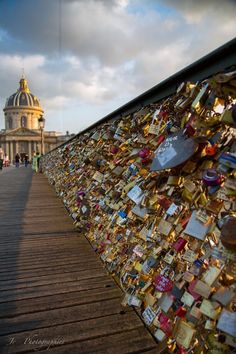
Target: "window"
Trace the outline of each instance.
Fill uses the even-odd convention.
[[[26,116],[22,116],[21,119],[21,127],[26,127],[27,123],[27,117]]]
[[[10,116],[8,119],[8,129],[12,129],[12,119]]]

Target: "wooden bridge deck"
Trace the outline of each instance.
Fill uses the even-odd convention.
[[[73,227],[72,221],[45,177],[39,174],[35,175],[30,168],[18,168],[11,168],[0,171],[0,353],[68,353],[72,354],[95,353],[110,353],[114,354],[135,353],[157,353],[156,343],[132,308],[122,308],[120,304],[122,293],[113,280],[106,272],[86,239],[80,237]]]

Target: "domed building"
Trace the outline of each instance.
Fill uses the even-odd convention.
[[[6,100],[6,104],[3,110],[5,115],[5,127],[7,131],[22,128],[37,130],[39,129],[38,120],[44,112],[39,103],[39,99],[30,92],[27,81],[23,76],[20,81],[20,86],[16,93],[12,95]]]
[[[16,153],[19,153],[22,159],[27,154],[30,160],[35,152],[41,152],[41,132],[39,124],[39,119],[44,113],[39,100],[30,90],[26,79],[23,75],[19,83],[20,85],[17,91],[6,100],[6,104],[3,110],[5,118],[5,129],[0,132],[0,145],[13,163]],[[62,143],[70,137],[69,135],[64,136],[60,133],[52,131],[48,132],[44,131],[43,136],[44,137],[43,152],[46,153]]]

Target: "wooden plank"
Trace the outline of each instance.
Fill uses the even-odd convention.
[[[87,247],[85,246],[90,244],[83,239],[79,239],[78,237],[70,237],[70,242],[66,242],[68,241],[63,237],[59,238],[51,237],[41,239],[40,237],[34,236],[34,238],[32,239],[17,240],[17,239],[11,242],[5,242],[5,244],[1,244],[1,248],[0,248],[3,253],[4,249],[6,249],[6,250],[11,247],[17,247],[18,245],[18,249],[22,250],[26,249],[30,247],[34,247],[36,245],[41,246],[39,247],[44,248],[50,247],[52,248],[56,246],[62,246],[63,244],[68,247],[72,246],[76,244],[79,246]]]
[[[44,207],[39,209],[36,205],[33,209],[33,207],[28,207],[26,204],[25,206],[21,204],[14,204],[14,206],[13,207],[7,198],[6,202],[4,202],[0,203],[0,212],[5,212],[7,206],[12,206],[12,212],[15,214],[29,215],[36,216],[39,214],[37,213],[43,214],[47,211],[53,215],[54,215],[58,213],[62,213],[66,212],[66,210],[63,204],[53,203],[53,205],[47,204],[46,205],[46,202]]]
[[[11,280],[2,281],[0,287],[0,291],[4,291],[12,289],[19,289],[35,287],[44,285],[55,284],[59,283],[63,281],[63,283],[68,282],[74,282],[78,280],[85,279],[92,279],[102,275],[106,275],[106,272],[99,266],[87,269],[79,270],[68,273],[63,273],[51,275],[47,275],[47,274],[30,278]]]
[[[110,287],[116,287],[114,281],[106,276],[99,276],[92,281],[89,279],[84,279],[76,281],[72,283],[66,283],[62,282],[58,284],[54,284],[53,286],[47,285],[39,286],[35,288],[21,289],[5,291],[0,294],[0,303],[4,302],[15,301],[23,299],[29,299],[34,298],[61,293],[65,294],[72,291],[78,291],[89,290],[93,291],[95,289]]]
[[[103,301],[106,299],[113,299],[117,298],[120,299],[122,295],[121,290],[116,287],[106,288],[102,287],[93,289],[93,291],[89,290],[75,291],[67,292],[65,297],[65,293],[54,294],[52,295],[29,299],[14,301],[5,302],[0,304],[0,318],[7,317],[12,317],[24,314],[32,313],[36,312],[49,310],[66,307],[82,304],[86,304],[88,305],[93,302]]]
[[[2,234],[3,235],[20,234],[30,234],[41,233],[45,233],[45,225],[41,223],[42,224],[33,225],[15,226],[13,229],[12,227],[2,226],[0,230],[0,238]],[[51,224],[53,223],[48,223],[46,227],[47,229],[47,233],[60,231],[67,232],[68,232],[72,230],[72,226],[69,221],[68,223],[60,223],[59,225]],[[36,228],[37,226],[37,230],[36,232]]]
[[[27,225],[31,225],[33,224],[36,228],[38,224],[46,223],[47,222],[51,222],[52,217],[50,216],[52,215],[47,215],[31,217],[19,215],[14,215],[14,220],[12,216],[7,218],[5,217],[1,222],[1,226],[6,227],[6,226],[11,227],[14,225],[19,225],[23,226]],[[64,223],[62,222],[69,223],[71,227],[71,220],[68,220],[68,215],[55,215],[54,213],[54,218],[53,218],[55,223]]]
[[[11,259],[9,258],[18,259],[22,257],[26,258],[34,256],[35,254],[39,254],[41,253],[46,256],[48,254],[53,254],[53,253],[57,254],[60,250],[65,252],[69,254],[73,253],[79,255],[83,251],[87,251],[91,246],[87,243],[81,242],[83,243],[77,242],[66,243],[62,240],[56,242],[48,241],[43,244],[38,241],[29,243],[22,246],[21,244],[17,248],[17,244],[13,248],[6,246],[5,253],[3,248],[1,249],[0,256],[0,263],[6,259]]]
[[[8,252],[8,254],[1,258],[0,265],[9,264],[14,263],[12,264],[17,264],[18,266],[22,264],[27,263],[30,261],[34,264],[37,260],[44,259],[47,261],[52,261],[53,259],[57,260],[57,254],[61,258],[67,258],[71,257],[74,258],[76,257],[81,259],[82,257],[86,256],[86,250],[88,253],[87,245],[83,249],[83,245],[78,245],[78,248],[79,252],[76,252],[75,248],[70,249],[72,248],[67,247],[64,253],[62,247],[54,247],[56,248],[52,250],[50,254],[50,249],[39,249],[38,253],[34,252],[30,253],[30,249],[28,252],[22,251],[18,254],[16,253],[12,253]],[[98,255],[94,255],[90,254],[89,253],[88,258],[95,258],[99,259]],[[51,254],[51,259],[47,259],[47,256],[50,256]],[[0,267],[1,270],[1,265]]]
[[[144,353],[148,350],[155,348],[154,340],[148,332],[145,332],[143,328],[136,328],[132,330],[123,332],[122,333],[112,334],[104,336],[81,341],[66,345],[62,345],[54,348],[44,349],[39,353],[46,354],[47,352],[50,354],[90,354],[94,353],[101,354],[110,354],[108,353],[117,354],[133,354]]]
[[[39,349],[49,349],[59,342],[66,344],[76,341],[82,341],[91,340],[92,338],[101,337],[117,333],[127,332],[135,328],[139,328],[143,325],[137,319],[134,313],[128,313],[124,316],[116,315],[107,316],[105,320],[102,318],[91,319],[81,322],[60,325],[53,328],[53,332],[49,329],[39,329],[35,331],[29,331],[13,334],[10,338],[14,338],[14,342],[9,346],[9,336],[0,337],[0,346],[4,350],[0,353],[8,353],[9,348],[11,353],[23,353],[26,351],[31,351]],[[37,339],[40,340],[45,340],[45,345],[40,345],[35,343]],[[71,353],[75,353],[72,349]],[[56,341],[56,338],[61,339]]]
[[[86,269],[87,266],[88,268],[88,261],[86,260],[82,260],[82,262],[79,258],[75,263],[70,264],[64,263],[66,264],[59,264],[56,266],[47,266],[41,267],[34,269],[30,268],[25,270],[26,269],[19,269],[11,271],[5,272],[0,273],[0,281],[19,279],[27,278],[31,277],[35,277],[47,274],[47,275],[51,274],[55,274],[66,273],[74,271],[76,269]],[[93,259],[89,261],[89,269],[91,269],[95,268],[99,266],[101,267],[101,262],[95,259]]]
[[[23,235],[23,237],[18,235],[12,235],[10,239],[7,237],[1,236],[0,241],[0,246],[4,246],[5,244],[9,244],[9,245],[17,242],[18,245],[20,239],[21,244],[37,241],[43,241],[47,239],[45,238],[50,238],[51,242],[55,241],[59,239],[62,239],[70,237],[71,241],[76,240],[84,240],[82,236],[78,234],[76,230],[72,230],[74,231],[64,232],[48,233],[40,234],[36,234],[38,233]]]
[[[66,239],[44,239],[43,243],[39,241],[36,237],[35,240],[26,241],[24,242],[20,242],[20,252],[23,254],[32,253],[36,253],[38,248],[39,253],[40,251],[55,250],[56,248],[61,249],[63,244],[66,249],[67,250],[72,249],[76,244],[78,247],[82,247],[85,248],[90,246],[91,247],[88,243],[78,239],[77,240],[72,238],[69,240],[72,242],[68,243]],[[1,246],[0,251],[0,258],[1,260],[5,253],[11,254],[17,254],[19,251],[19,242],[16,241],[15,243],[6,243],[5,246]]]
[[[59,257],[55,259],[45,259],[43,263],[42,261],[35,263],[37,262],[25,264],[13,264],[6,267],[1,267],[0,269],[0,273],[11,272],[16,272],[16,274],[20,273],[23,271],[32,269],[32,270],[36,271],[39,269],[43,269],[44,267],[45,271],[49,267],[60,265],[69,264],[67,265],[77,264],[79,257],[78,256],[74,257],[67,257],[61,258]],[[86,258],[87,261],[87,265],[95,259],[89,255],[88,257],[83,257],[83,262]]]
[[[38,264],[43,262],[41,261],[45,261],[45,264],[51,264],[55,261],[59,260],[62,262],[64,262],[70,259],[74,259],[72,260],[78,259],[78,257],[82,258],[87,256],[86,251],[84,251],[79,254],[64,254],[63,252],[59,254],[59,251],[56,255],[52,255],[52,257],[48,258],[44,257],[44,256],[36,258],[33,260],[23,260],[16,258],[12,261],[13,260],[4,261],[0,262],[0,267],[1,271],[4,269],[8,269],[8,267],[17,267],[26,266],[31,264],[33,265]],[[94,258],[91,254],[87,257]]]
[[[28,330],[32,330],[47,327],[52,327],[57,325],[69,323],[73,322],[77,322],[100,317],[104,317],[115,314],[119,314],[124,317],[127,312],[134,311],[130,308],[126,308],[125,312],[120,303],[119,299],[109,299],[107,300],[90,303],[88,308],[87,304],[78,305],[64,308],[55,309],[47,311],[37,312],[30,314],[26,314],[20,315],[16,317],[7,318],[5,322],[2,318],[0,325],[0,331],[1,335],[9,335],[9,334]]]

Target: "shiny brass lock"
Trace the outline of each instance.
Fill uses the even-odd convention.
[[[190,193],[193,194],[195,190],[196,186],[194,182],[193,181],[189,179],[185,179],[183,183],[183,187]]]
[[[214,214],[218,215],[218,214],[220,211],[223,205],[223,201],[219,200],[213,200],[209,201],[205,208],[209,211],[213,213]]]
[[[169,176],[167,181],[167,185],[176,186],[180,185],[181,184],[182,178],[179,176]]]
[[[183,199],[184,200],[190,203],[192,202],[194,198],[194,194],[193,193],[188,191],[188,190],[184,188],[184,189],[181,196]]]
[[[174,106],[176,110],[181,112],[187,109],[187,107],[191,104],[192,100],[191,97],[183,97],[181,98],[176,102],[175,106]]]
[[[196,163],[190,160],[184,165],[184,166],[182,170],[182,171],[186,173],[191,174],[195,171],[196,167]]]
[[[209,86],[207,82],[200,90],[200,91],[192,103],[191,108],[198,113],[200,113],[204,107],[204,103],[207,97],[208,92],[208,88]]]

